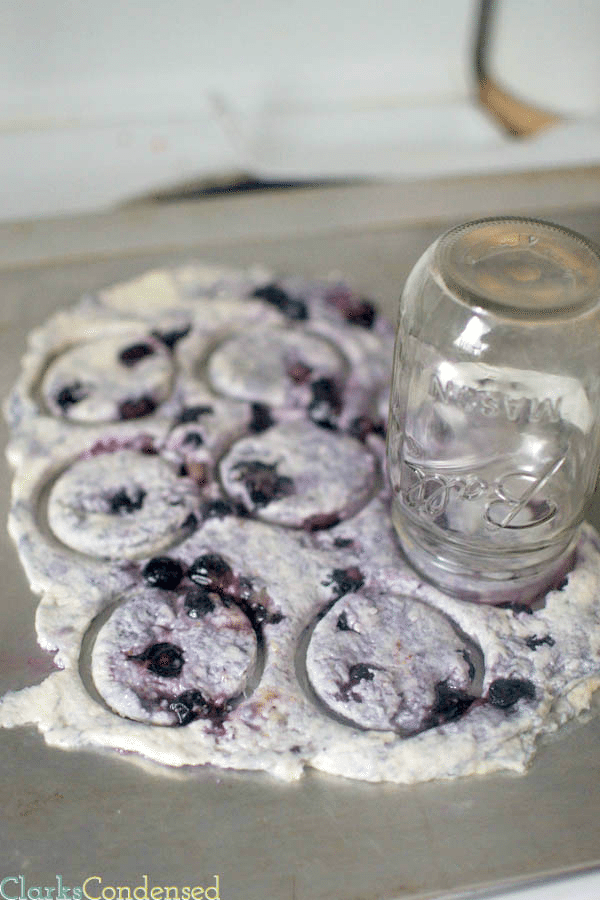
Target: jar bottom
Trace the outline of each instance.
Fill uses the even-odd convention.
[[[575,550],[579,529],[564,543],[557,547],[553,545],[546,549],[544,562],[540,562],[538,555],[534,564],[527,564],[527,554],[521,550],[489,556],[485,556],[465,551],[463,561],[459,551],[448,552],[448,546],[441,541],[432,538],[408,519],[395,502],[392,509],[392,516],[401,547],[407,560],[417,573],[443,592],[462,600],[491,605],[509,604],[517,606],[532,606],[549,591],[559,587],[575,563]]]

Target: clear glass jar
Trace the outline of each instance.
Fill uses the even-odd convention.
[[[396,345],[388,434],[388,464],[393,494],[393,519],[403,548],[413,567],[446,592],[483,603],[529,602],[557,583],[569,569],[585,505],[595,488],[600,450],[600,253],[586,238],[558,226],[532,219],[486,219],[454,228],[436,241],[424,254],[411,273],[402,296]]]

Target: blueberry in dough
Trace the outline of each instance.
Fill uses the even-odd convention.
[[[143,503],[146,496],[146,491],[138,487],[133,493],[132,497],[124,488],[118,491],[110,497],[110,512],[114,514],[129,514],[138,511],[142,508]]]
[[[239,474],[239,480],[243,482],[251,500],[255,507],[262,508],[272,502],[289,496],[294,493],[294,484],[291,478],[279,475],[277,471],[277,463],[269,464],[256,460],[238,463],[234,468]]]
[[[208,405],[194,405],[183,409],[177,419],[177,424],[184,424],[198,421],[203,415],[211,414],[214,411],[212,406]]]
[[[368,664],[362,663],[358,663],[351,666],[349,670],[349,680],[351,684],[357,684],[361,681],[372,681],[374,676],[373,669]]]
[[[170,395],[174,373],[173,362],[167,350],[151,337],[133,333],[121,333],[99,336],[72,344],[56,355],[48,365],[41,381],[40,389],[50,412],[75,422],[97,423],[136,418],[150,413]]]
[[[339,599],[347,593],[359,590],[364,584],[364,578],[358,567],[353,566],[345,569],[337,568],[332,571],[329,581],[323,584],[333,584],[335,598]]]
[[[184,446],[201,447],[204,443],[204,439],[202,435],[197,431],[189,431],[183,439],[182,444]]]
[[[369,329],[373,327],[377,315],[375,307],[371,301],[362,298],[357,304],[354,310],[352,310],[348,316],[348,320],[353,324]]]
[[[148,356],[153,355],[155,351],[153,346],[147,343],[137,343],[123,349],[119,355],[119,361],[124,365],[128,367],[132,367],[142,359]]]
[[[370,596],[362,586],[353,589],[329,606],[316,623],[307,649],[306,662],[309,680],[319,698],[331,711],[363,728],[413,734],[454,720],[467,713],[475,699],[473,685],[475,674],[464,639],[455,631],[452,622],[438,611],[409,596],[380,594]],[[361,584],[358,569],[350,584]]]
[[[200,556],[193,562],[188,571],[188,577],[195,583],[201,586],[221,594],[226,591],[231,585],[233,581],[233,573],[230,566],[217,554],[208,553]]]
[[[71,384],[64,387],[59,391],[55,398],[58,405],[64,412],[70,407],[80,402],[88,396],[87,392],[80,381],[76,381]]]
[[[303,301],[293,298],[286,292],[276,284],[269,284],[254,291],[252,296],[263,300],[276,308],[289,319],[299,321],[308,319],[308,310],[306,305]]]
[[[258,638],[257,631],[245,612],[232,597],[223,598],[216,591],[183,582],[176,592],[166,595],[145,585],[138,585],[125,594],[97,635],[92,651],[92,676],[97,690],[112,710],[130,719],[151,724],[173,726],[186,725],[198,718],[209,720],[208,728],[221,724],[231,708],[231,703],[248,689],[257,662]]]
[[[257,403],[253,403],[251,409],[252,417],[249,426],[249,430],[253,433],[260,433],[266,430],[274,424],[269,408],[266,404]]]
[[[152,331],[152,335],[163,343],[169,350],[173,350],[177,342],[185,337],[190,333],[191,327],[189,324],[179,329],[174,329],[164,332],[156,330]]]
[[[385,439],[386,435],[386,430],[385,425],[381,422],[376,422],[367,416],[363,415],[353,419],[348,427],[348,433],[359,440],[364,441],[369,434],[374,434],[381,438]]]
[[[169,709],[173,711],[177,716],[179,726],[185,726],[198,717],[210,709],[210,705],[205,699],[200,691],[191,689],[184,692],[176,697],[169,705]]]
[[[181,565],[178,561],[165,556],[159,556],[151,559],[143,569],[142,574],[146,582],[150,586],[166,590],[174,590],[180,582],[183,576],[183,569]]]
[[[141,654],[129,656],[129,658],[138,662],[146,663],[146,668],[152,673],[165,678],[172,678],[177,677],[180,673],[184,663],[182,650],[178,647],[168,642],[161,642],[152,645],[145,650]]]
[[[231,515],[236,515],[242,517],[247,517],[249,512],[240,504],[229,500],[217,499],[216,500],[205,503],[203,507],[203,515],[205,519],[212,518],[217,518],[221,519]]]
[[[374,678],[374,671],[373,667],[365,663],[356,663],[349,667],[347,680],[343,683],[339,683],[339,693],[335,695],[335,699],[343,703],[348,703],[352,700],[356,703],[363,703],[363,698],[361,694],[352,690],[362,682],[371,682]]]
[[[456,720],[466,713],[476,698],[463,690],[451,687],[445,680],[435,685],[435,703],[424,723],[424,728],[436,727],[445,723]]]
[[[555,642],[553,638],[548,634],[540,638],[538,638],[535,634],[526,638],[525,642],[529,649],[534,650],[541,646],[546,645],[550,647],[554,646]]]
[[[128,420],[142,417],[151,414],[156,408],[157,404],[153,397],[149,395],[143,395],[136,398],[130,398],[123,401],[119,406],[119,417],[123,420]]]
[[[326,378],[319,378],[311,385],[312,397],[308,408],[309,416],[314,423],[323,427],[333,429],[337,427],[335,420],[341,410],[342,404],[339,388],[334,380]]]
[[[185,596],[184,605],[187,615],[191,618],[201,618],[215,610],[215,604],[206,588],[199,586],[188,591]]]
[[[58,476],[49,493],[47,512],[49,526],[56,537],[68,547],[92,556],[116,559],[148,559],[156,556],[173,543],[173,538],[193,525],[189,517],[197,507],[198,499],[195,485],[179,476],[170,463],[158,455],[140,450],[112,448],[107,440],[70,465]]]
[[[535,687],[531,681],[517,678],[498,678],[491,683],[488,693],[488,700],[493,705],[503,709],[507,709],[513,706],[521,699],[534,700],[536,695]]]
[[[339,616],[337,620],[336,626],[337,630],[342,631],[351,631],[353,630],[348,623],[347,617],[345,612],[342,612]]]
[[[377,313],[374,304],[369,300],[355,296],[347,287],[337,287],[328,293],[325,301],[336,307],[339,311],[350,324],[362,327],[366,329],[371,329],[376,321]]]

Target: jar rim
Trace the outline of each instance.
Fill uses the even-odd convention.
[[[524,217],[486,217],[455,226],[437,240],[434,256],[434,267],[449,290],[466,303],[508,317],[534,320],[579,315],[600,303],[600,250],[584,236],[566,227],[547,221]]]

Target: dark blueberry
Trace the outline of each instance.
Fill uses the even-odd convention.
[[[337,428],[336,419],[342,407],[342,402],[338,385],[333,380],[326,378],[320,378],[311,384],[312,397],[308,409],[310,417],[315,424],[331,429]]]
[[[146,582],[149,586],[156,587],[165,590],[174,590],[179,584],[183,576],[183,569],[181,565],[178,561],[165,556],[151,558],[144,568],[142,574]]]
[[[251,500],[255,507],[262,508],[266,506],[271,502],[289,496],[294,493],[294,483],[290,477],[278,475],[277,470],[277,463],[269,464],[258,461],[239,462],[234,468],[239,472],[239,480],[243,481]]]
[[[308,309],[306,305],[302,300],[290,298],[284,309],[282,311],[287,318],[296,321],[305,321],[308,317]]]
[[[191,325],[188,325],[180,329],[174,329],[166,332],[156,331],[152,332],[153,336],[159,340],[171,350],[172,350],[177,342],[188,335],[191,329]]]
[[[231,515],[236,515],[242,517],[247,517],[249,512],[240,504],[230,500],[216,499],[217,500],[207,502],[203,507],[203,518],[217,518],[221,519]]]
[[[264,404],[254,403],[251,408],[252,417],[249,426],[250,431],[254,433],[259,433],[265,431],[274,424],[274,421],[268,406]]]
[[[450,687],[445,680],[435,685],[436,699],[431,711],[425,722],[425,727],[435,727],[459,718],[469,709],[475,699],[464,691]]]
[[[254,593],[254,587],[251,580],[248,578],[243,576],[239,578],[237,592],[238,598],[246,603],[250,600]]]
[[[190,618],[201,618],[215,610],[215,604],[206,588],[202,587],[197,587],[187,591],[184,602],[184,607],[187,613]]]
[[[344,569],[334,569],[331,574],[329,581],[322,583],[326,586],[334,584],[334,595],[336,599],[340,599],[345,594],[359,590],[364,584],[364,578],[359,568],[355,566]]]
[[[228,589],[231,585],[233,581],[233,573],[229,565],[217,554],[208,553],[202,555],[195,560],[190,567],[188,573],[188,577],[196,584],[214,591],[220,594]]]
[[[184,726],[188,724],[199,716],[207,713],[210,708],[210,704],[204,698],[200,691],[194,690],[187,690],[175,698],[169,705],[169,709],[176,713],[178,720],[178,726]]]
[[[311,415],[311,418],[315,424],[322,428],[333,431],[337,431],[338,427],[335,421],[325,415],[322,419],[318,413],[314,416]]]
[[[182,523],[181,526],[182,529],[190,530],[194,530],[198,525],[198,521],[197,517],[194,513],[190,513]]]
[[[199,432],[195,431],[189,431],[186,435],[182,443],[185,446],[189,445],[197,448],[198,447],[204,445],[204,438]]]
[[[349,311],[347,318],[350,323],[369,329],[373,327],[377,314],[376,309],[370,300],[362,299],[355,304],[354,308]]]
[[[203,509],[204,517],[207,518],[217,518],[221,519],[233,514],[233,505],[230,501],[219,499],[206,504]]]
[[[347,548],[351,546],[354,542],[352,538],[338,537],[334,539],[334,546],[338,548]]]
[[[546,645],[550,647],[554,646],[555,642],[553,638],[548,634],[541,638],[538,638],[537,635],[533,635],[527,638],[526,638],[525,642],[529,649],[536,650],[539,646]]]
[[[339,616],[336,624],[337,630],[344,631],[353,631],[353,630],[348,623],[346,612],[344,610]]]
[[[306,518],[302,524],[305,529],[310,532],[331,528],[340,523],[340,516],[336,513],[324,513],[320,514],[315,514]]]
[[[145,663],[148,670],[159,676],[171,678],[179,675],[184,663],[183,654],[182,649],[168,642],[161,642],[150,646],[139,655],[132,656],[129,658]]]
[[[159,452],[157,448],[152,445],[151,440],[142,444],[139,448],[140,452],[149,455],[158,455]]]
[[[126,420],[137,418],[151,414],[156,408],[156,402],[150,395],[143,395],[137,398],[133,398],[123,401],[119,407],[119,415],[121,419]]]
[[[385,438],[386,434],[385,426],[381,423],[376,423],[367,416],[360,416],[352,420],[348,428],[348,433],[352,436],[362,441],[370,434],[375,434],[380,437]]]
[[[326,298],[327,302],[337,307],[340,312],[346,319],[349,323],[363,327],[368,329],[372,328],[377,316],[376,310],[372,302],[366,299],[356,297],[348,288],[338,287],[330,291]]]
[[[262,604],[256,603],[250,606],[249,611],[253,620],[256,625],[261,625],[266,621],[268,617],[268,613],[266,607]]]
[[[292,320],[300,321],[308,319],[308,311],[306,305],[303,301],[293,298],[286,292],[276,284],[269,284],[254,291],[252,296],[261,299],[280,310],[283,315]]]
[[[212,413],[214,410],[212,406],[204,405],[197,405],[195,406],[187,407],[182,410],[177,419],[177,424],[182,424],[196,422],[204,415]]]
[[[364,663],[358,663],[351,665],[348,671],[348,680],[344,683],[337,682],[340,691],[335,696],[335,698],[345,703],[352,701],[356,703],[363,703],[363,698],[360,693],[355,692],[351,690],[363,681],[372,681],[374,677],[374,667]]]
[[[511,707],[515,704],[522,698],[533,700],[536,695],[535,688],[532,682],[528,680],[515,678],[499,678],[491,683],[488,693],[488,699],[491,704],[500,708],[505,709]]]
[[[57,403],[64,412],[71,406],[80,402],[88,396],[88,392],[84,389],[82,384],[78,380],[70,385],[66,386],[59,391],[55,398]]]
[[[267,624],[271,624],[275,625],[280,623],[286,617],[280,612],[275,612],[277,613],[272,613],[268,615]]]
[[[565,576],[556,587],[555,590],[559,591],[563,591],[565,589],[569,582],[569,576]]]
[[[127,367],[132,367],[142,359],[155,353],[155,350],[153,346],[147,343],[136,343],[122,350],[118,357],[120,362]]]
[[[368,665],[364,663],[358,663],[351,666],[349,670],[349,682],[350,686],[355,685],[362,681],[372,681],[374,677],[373,669]]]
[[[370,419],[366,416],[359,416],[351,421],[348,427],[348,433],[359,440],[364,441],[366,437],[372,430],[372,424]]]
[[[275,284],[269,284],[262,287],[256,288],[251,296],[265,300],[268,303],[280,309],[285,306],[290,298],[288,294],[281,288]]]
[[[530,605],[526,604],[518,603],[513,603],[508,601],[502,603],[496,604],[496,609],[503,609],[510,610],[516,615],[524,613],[524,614],[533,615],[533,610]]]
[[[131,497],[124,488],[110,497],[110,512],[113,514],[127,514],[132,513],[141,509],[146,493],[143,489],[137,488]]]

